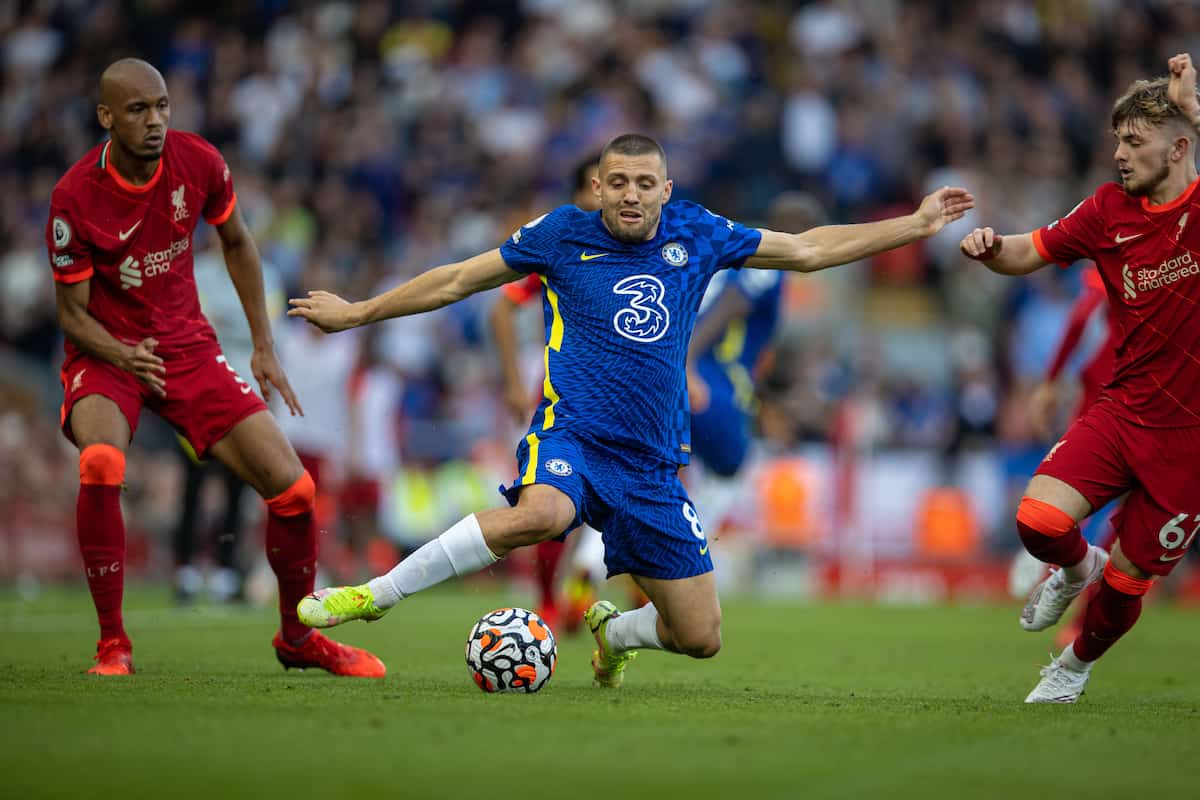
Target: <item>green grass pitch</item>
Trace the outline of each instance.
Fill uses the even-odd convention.
[[[333,798],[550,797],[667,798],[969,798],[1196,796],[1200,791],[1190,764],[1200,731],[1200,612],[1150,606],[1139,625],[1096,669],[1088,692],[1077,706],[1028,707],[1021,703],[1045,660],[1051,637],[1021,633],[1012,607],[909,608],[782,604],[732,598],[725,600],[725,650],[711,662],[647,652],[631,665],[624,689],[608,692],[591,687],[588,640],[560,636],[557,675],[538,696],[484,695],[470,681],[462,659],[465,635],[478,616],[498,605],[529,603],[528,596],[462,587],[414,597],[375,625],[354,624],[334,631],[337,638],[374,649],[389,665],[385,681],[358,681],[280,669],[268,644],[274,630],[271,612],[167,609],[165,593],[147,589],[130,592],[127,615],[139,674],[128,680],[85,676],[96,634],[89,601],[83,591],[45,595],[34,606],[0,595],[0,767],[7,797]]]

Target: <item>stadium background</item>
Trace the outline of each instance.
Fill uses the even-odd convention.
[[[948,183],[970,187],[980,207],[931,241],[827,274],[789,277],[786,322],[762,377],[761,445],[739,492],[743,501],[717,545],[728,587],[799,593],[837,589],[895,598],[935,599],[1002,591],[1005,560],[1017,543],[1010,521],[1014,498],[1048,446],[1029,427],[1028,394],[1046,366],[1078,286],[1079,271],[1044,270],[1026,280],[1000,278],[958,256],[957,241],[976,222],[1022,232],[1054,219],[1113,174],[1107,120],[1111,100],[1134,78],[1162,72],[1169,54],[1200,51],[1200,10],[1188,3],[1107,1],[711,3],[704,0],[306,3],[64,2],[4,3],[0,132],[0,475],[0,578],[26,586],[79,575],[73,528],[76,457],[57,431],[61,343],[43,237],[49,192],[60,174],[101,137],[94,113],[96,77],[116,57],[135,54],[157,65],[169,81],[173,127],[200,132],[223,150],[264,261],[277,311],[287,295],[320,286],[357,298],[420,271],[494,246],[520,224],[565,200],[572,164],[621,131],[646,131],[664,142],[677,193],[747,223],[764,222],[778,193],[804,190],[820,199],[831,221],[856,222],[906,212],[926,190]],[[370,460],[386,481],[380,528],[401,547],[429,538],[467,511],[498,500],[494,486],[509,479],[519,428],[505,416],[486,318],[493,296],[483,295],[435,314],[390,323],[355,344],[385,376],[385,415],[370,418]],[[130,460],[126,501],[133,568],[153,579],[170,575],[169,537],[179,515],[183,465],[170,433],[145,415]],[[346,442],[356,402],[334,391],[316,340],[293,321],[280,320],[275,337],[310,419],[289,432],[331,456],[322,508],[327,529],[340,526],[335,485],[363,456]],[[195,250],[204,300],[233,363],[248,377],[238,310],[210,230],[199,231]],[[523,317],[530,387],[540,366],[540,312]],[[251,565],[261,534],[252,517],[244,550]]]

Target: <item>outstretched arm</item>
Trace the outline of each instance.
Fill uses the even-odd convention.
[[[943,187],[924,198],[919,208],[910,215],[865,224],[824,226],[810,229],[801,234],[789,234],[764,229],[758,250],[747,262],[747,266],[785,269],[802,272],[811,272],[856,261],[934,235],[950,222],[959,219],[974,206],[974,198],[967,190],[957,187]]]
[[[1038,250],[1034,243],[1034,233],[1004,236],[996,233],[991,227],[975,229],[961,241],[960,250],[966,257],[982,262],[988,269],[999,274],[1012,275],[1025,275],[1033,272],[1049,263]]]
[[[309,291],[307,298],[290,298],[288,315],[301,317],[328,333],[339,331],[395,317],[412,315],[444,307],[481,291],[493,288],[521,277],[521,273],[511,270],[504,261],[498,248],[462,261],[433,268],[391,290],[366,300],[352,303],[326,291]]]

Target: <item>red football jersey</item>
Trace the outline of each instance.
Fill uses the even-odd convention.
[[[1043,259],[1064,265],[1086,258],[1095,260],[1108,293],[1110,320],[1117,343],[1113,375],[1101,396],[1118,402],[1121,414],[1137,424],[1153,427],[1187,427],[1200,425],[1200,316],[1195,313],[1200,300],[1200,198],[1196,191],[1200,178],[1176,199],[1163,205],[1153,205],[1145,198],[1130,197],[1117,183],[1106,183],[1063,218],[1034,232],[1032,241]]]
[[[517,305],[523,305],[541,296],[542,286],[540,275],[533,273],[521,279],[503,285],[501,290],[507,298]]]
[[[157,171],[146,185],[136,186],[123,179],[109,160],[110,141],[93,148],[60,179],[52,193],[46,237],[54,278],[66,284],[91,279],[88,311],[112,336],[130,345],[150,336],[158,340],[157,354],[168,355],[217,340],[202,312],[193,275],[192,235],[201,217],[215,226],[225,222],[233,212],[236,199],[229,170],[219,152],[201,137],[191,133],[168,130]],[[67,342],[68,355],[76,348]]]

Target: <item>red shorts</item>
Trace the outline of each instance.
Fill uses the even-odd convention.
[[[1112,520],[1122,551],[1139,569],[1154,575],[1167,575],[1185,554],[1200,528],[1200,427],[1180,428],[1151,428],[1139,426],[1117,415],[1117,403],[1104,398],[1091,406],[1069,429],[1043,460],[1036,473],[1059,479],[1079,491],[1096,510],[1127,491],[1131,493]]]
[[[104,361],[85,354],[74,354],[64,363],[61,373],[64,395],[61,421],[64,435],[75,443],[69,422],[73,405],[87,395],[100,394],[115,402],[128,422],[131,437],[136,429],[141,410],[145,406],[168,422],[192,445],[198,457],[203,458],[212,446],[226,435],[242,420],[256,412],[266,410],[266,406],[250,385],[244,382],[228,364],[215,342],[212,347],[181,355],[164,357],[166,397],[160,397],[133,375]]]

